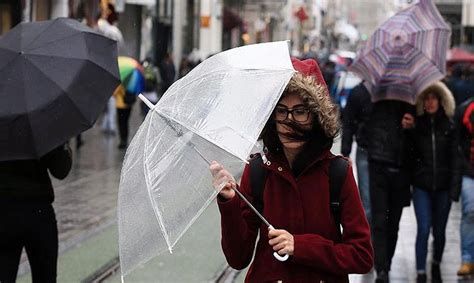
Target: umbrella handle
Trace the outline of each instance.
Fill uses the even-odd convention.
[[[290,255],[286,254],[282,256],[280,255],[276,252],[274,252],[273,255],[278,261],[283,262],[287,260],[288,260],[289,256]],[[274,230],[275,228],[271,225],[267,228],[270,230]]]
[[[286,261],[289,257],[289,255],[287,254],[283,255],[285,256],[281,256],[276,252],[274,252],[273,255],[276,259],[282,262]]]

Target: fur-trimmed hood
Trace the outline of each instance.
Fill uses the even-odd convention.
[[[333,103],[330,97],[328,89],[317,64],[314,60],[310,60],[300,61],[296,59],[292,59],[293,65],[298,72],[294,74],[287,86],[285,92],[296,93],[300,94],[305,104],[309,106],[310,110],[315,114],[322,128],[328,137],[333,138],[337,135],[340,129],[339,113],[337,105]]]
[[[455,106],[455,101],[453,96],[451,92],[443,82],[439,81],[427,87],[427,88],[417,95],[416,100],[416,107],[417,115],[420,116],[424,114],[424,107],[423,103],[425,98],[428,93],[434,93],[438,95],[440,101],[440,105],[444,110],[447,116],[451,118],[454,116]]]

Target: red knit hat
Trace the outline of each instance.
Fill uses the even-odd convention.
[[[319,67],[316,61],[312,59],[306,59],[302,61],[294,57],[291,58],[291,59],[294,69],[299,72],[307,76],[312,76],[315,78],[316,82],[322,85],[327,89],[327,86],[325,82]]]

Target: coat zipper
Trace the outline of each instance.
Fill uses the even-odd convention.
[[[435,130],[434,119],[432,116],[431,121],[431,131],[432,141],[433,159],[433,191],[436,191],[436,182],[437,184],[436,175],[437,177],[436,170],[436,145]]]

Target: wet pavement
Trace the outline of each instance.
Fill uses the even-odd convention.
[[[118,255],[118,246],[116,220],[116,209],[121,165],[125,152],[117,148],[118,140],[117,136],[107,136],[102,133],[98,125],[82,135],[85,143],[79,150],[75,150],[75,142],[71,144],[74,150],[74,165],[70,174],[64,181],[54,181],[56,196],[54,206],[56,210],[59,231],[60,251],[58,263],[58,282],[82,282],[115,259]],[[145,264],[127,277],[125,282],[213,282],[226,267],[225,260],[220,249],[220,225],[217,207],[213,203],[203,214],[178,243],[173,254],[163,254]],[[404,209],[400,227],[399,240],[393,262],[390,282],[415,282],[416,273],[414,244],[416,235],[416,223],[412,206]],[[442,265],[443,282],[474,282],[474,280],[457,280],[456,271],[460,263],[459,236],[460,210],[459,204],[453,204],[447,228],[447,242]],[[31,282],[27,260],[23,255],[18,282]],[[141,121],[138,107],[134,108],[131,121],[132,137]],[[351,275],[351,282],[374,282],[374,273],[366,275]],[[110,282],[120,282],[120,275],[116,274],[106,281]],[[243,282],[245,270],[237,276],[235,282]],[[335,153],[339,151],[338,144],[333,149]]]

